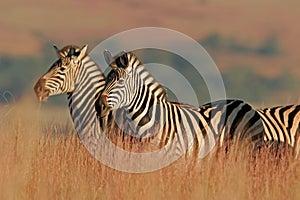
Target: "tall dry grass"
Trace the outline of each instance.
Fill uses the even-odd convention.
[[[300,199],[300,166],[299,161],[295,161],[288,152],[276,157],[264,148],[259,156],[250,156],[246,149],[233,149],[226,154],[221,151],[202,160],[193,170],[189,169],[184,160],[180,160],[166,168],[154,172],[142,174],[131,174],[117,171],[103,165],[92,157],[81,143],[73,129],[72,124],[63,123],[61,119],[46,120],[47,113],[41,108],[39,115],[32,107],[25,109],[22,105],[22,109],[17,108],[0,121],[0,199],[145,199],[270,199]],[[29,110],[34,110],[28,117]],[[66,116],[65,121],[70,121]],[[50,113],[54,113],[52,108]]]

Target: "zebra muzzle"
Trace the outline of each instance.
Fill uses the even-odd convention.
[[[100,111],[100,115],[101,117],[105,117],[109,112],[111,109],[109,108],[111,108],[109,104],[108,103],[108,95],[106,93],[102,93],[104,94],[101,94],[100,99],[100,109],[101,107]]]
[[[46,79],[43,78],[39,79],[39,80],[34,87],[34,90],[37,97],[39,101],[43,101],[47,99],[49,95],[50,91],[45,88],[45,80]]]
[[[108,103],[108,95],[106,93],[102,93],[100,97],[100,102],[105,105],[108,106],[109,106]]]

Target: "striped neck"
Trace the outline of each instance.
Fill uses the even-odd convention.
[[[101,130],[95,127],[98,125],[97,117],[95,109],[95,102],[100,93],[103,89],[105,84],[105,79],[104,75],[94,61],[87,55],[82,61],[81,65],[79,68],[78,73],[75,80],[75,87],[72,93],[70,93],[68,98],[70,111],[77,132],[81,140],[85,143],[91,143],[87,141],[95,134],[101,134]]]
[[[136,91],[129,105],[124,107],[127,114],[125,118],[126,118],[127,123],[126,125],[129,129],[128,133],[143,140],[156,134],[160,134],[164,131],[166,123],[167,117],[169,114],[173,103],[168,102],[167,95],[165,88],[161,85],[155,79],[148,71],[145,67],[142,65],[135,69],[134,73],[134,77],[133,90]],[[195,107],[196,111],[199,109]],[[189,108],[195,108],[190,106]],[[171,120],[170,123],[174,123]]]
[[[132,83],[133,87],[132,91],[136,91],[133,98],[128,106],[129,110],[132,110],[140,106],[136,103],[139,102],[142,98],[142,97],[146,98],[147,97],[153,99],[157,99],[160,101],[167,101],[167,94],[165,88],[161,85],[156,80],[150,73],[143,65],[140,65],[134,72],[134,76],[135,78],[133,79],[134,83]]]

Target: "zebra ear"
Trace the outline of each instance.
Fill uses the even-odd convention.
[[[88,45],[87,44],[85,45],[81,48],[78,56],[78,60],[82,60],[84,57],[85,55],[86,57]]]
[[[115,61],[118,62],[117,64],[119,67],[126,68],[128,64],[128,59],[126,51],[121,52],[124,53]]]
[[[60,58],[64,58],[65,56],[59,49],[56,45],[53,45],[54,48],[56,52],[58,57]]]
[[[54,44],[53,46],[56,52],[60,52],[59,51],[58,47]]]
[[[105,50],[103,54],[104,54],[104,57],[106,62],[112,69],[116,69],[118,67],[114,64],[113,63],[114,60],[111,53],[107,50]]]
[[[113,58],[111,53],[107,50],[105,50],[103,54],[104,54],[104,57],[107,64],[109,65],[113,62]]]

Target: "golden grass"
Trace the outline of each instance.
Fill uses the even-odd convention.
[[[0,199],[144,199],[269,199],[300,199],[300,166],[299,161],[294,160],[290,154],[284,154],[277,158],[264,148],[258,157],[249,156],[248,152],[242,149],[238,151],[233,149],[227,154],[222,151],[201,161],[198,166],[191,171],[184,160],[180,160],[166,168],[155,172],[140,174],[131,174],[117,171],[103,165],[92,157],[83,146],[70,125],[62,123],[45,123],[41,127],[38,120],[42,118],[42,114],[36,118],[35,123],[28,123],[28,118],[21,115],[13,116],[17,111],[13,112],[0,121]]]

